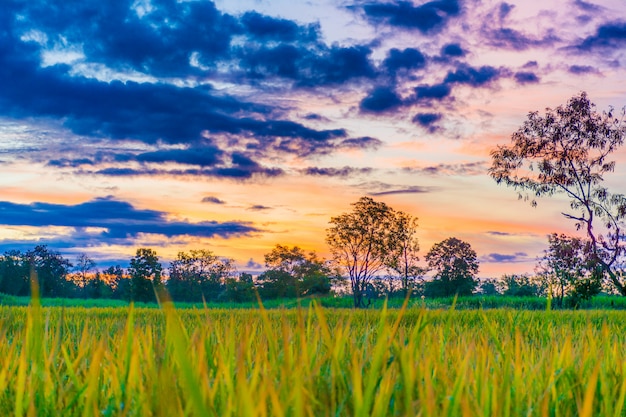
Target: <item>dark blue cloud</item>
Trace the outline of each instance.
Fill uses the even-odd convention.
[[[391,74],[395,74],[399,69],[418,69],[426,67],[426,58],[422,52],[414,48],[407,48],[403,50],[392,48],[389,52],[387,58],[383,61],[383,65]]]
[[[388,25],[402,28],[418,30],[424,33],[443,28],[449,19],[459,15],[462,11],[458,0],[438,0],[432,1],[416,6],[411,2],[407,1],[394,0],[394,1],[374,3],[367,3],[360,6],[364,13],[367,19],[374,23],[384,23]]]
[[[423,127],[428,128],[432,128],[434,123],[442,119],[442,114],[438,113],[417,113],[412,120],[413,122],[418,124]]]
[[[593,66],[583,65],[572,65],[568,68],[568,72],[569,72],[573,74],[580,74],[593,73],[597,71]]]
[[[508,263],[523,262],[528,261],[528,257],[527,253],[522,252],[518,252],[514,254],[510,254],[490,253],[480,258],[481,262],[504,263]]]
[[[467,84],[476,87],[487,85],[505,75],[505,70],[495,68],[491,66],[482,66],[479,68],[475,68],[462,63],[455,71],[449,71],[443,82],[451,84],[457,83],[460,84]]]
[[[402,100],[394,91],[387,87],[377,87],[366,97],[361,102],[359,106],[361,111],[365,112],[380,113],[392,110],[402,105]]]
[[[442,56],[451,57],[461,57],[465,55],[466,53],[461,47],[460,45],[455,43],[450,43],[452,44],[447,44],[443,46],[441,50],[441,54]]]
[[[500,21],[501,21],[508,16],[515,6],[511,4],[504,2],[502,2],[499,7],[499,8],[498,12]]]
[[[265,16],[253,11],[254,12],[247,12],[241,17],[241,22],[245,30],[252,38],[261,39],[267,39],[284,42],[291,42],[307,40],[310,41],[316,41],[318,37],[319,25],[311,25],[307,27],[301,27],[293,21]]]
[[[129,203],[115,199],[111,197],[105,197],[75,205],[67,205],[38,202],[30,204],[19,204],[5,201],[0,203],[0,224],[15,226],[33,226],[37,227],[56,226],[63,226],[73,228],[82,233],[85,228],[104,228],[103,232],[98,232],[98,236],[103,239],[125,239],[134,238],[141,234],[155,234],[170,237],[186,235],[204,237],[213,237],[218,236],[226,238],[234,236],[248,235],[259,231],[249,223],[243,222],[225,222],[207,221],[196,223],[167,220],[167,213],[151,210],[143,210],[135,208]]]
[[[328,46],[320,40],[318,25],[303,25],[250,12],[236,18],[218,11],[212,2],[177,2],[169,0],[154,0],[146,13],[138,13],[135,1],[97,2],[92,1],[52,3],[35,0],[31,2],[6,1],[0,12],[0,114],[15,119],[45,119],[59,121],[68,129],[85,140],[110,140],[139,141],[156,146],[162,144],[184,144],[185,150],[158,149],[139,155],[116,155],[116,162],[175,162],[205,167],[218,165],[213,173],[223,172],[228,176],[245,177],[246,173],[238,167],[219,166],[229,152],[226,148],[198,149],[206,133],[228,135],[231,145],[242,141],[254,152],[297,154],[303,156],[328,153],[343,146],[353,146],[345,129],[319,130],[275,116],[285,112],[272,104],[264,105],[217,91],[209,85],[186,87],[164,81],[136,82],[104,81],[80,75],[68,65],[41,66],[42,53],[54,47],[61,41],[70,46],[80,46],[84,63],[96,63],[112,70],[133,71],[161,80],[165,77],[182,77],[189,81],[252,74],[256,77],[275,76],[288,80],[296,86],[311,88],[348,82],[359,77],[376,77],[377,73],[369,58],[372,49],[364,46]],[[51,156],[49,166],[78,167],[99,162],[96,158],[78,157],[72,158]],[[234,67],[232,73],[218,73],[219,65]],[[110,172],[123,173],[125,167],[110,167]],[[243,49],[234,39],[245,40]],[[30,37],[23,35],[34,32],[40,35]]]
[[[611,23],[607,23],[598,27],[595,34],[584,39],[577,47],[582,50],[589,51],[600,48],[614,49],[623,48],[626,43],[626,22],[613,22]]]
[[[421,85],[415,88],[415,97],[417,101],[429,100],[433,99],[437,100],[441,100],[449,96],[451,92],[451,89],[449,85],[442,83],[443,84],[427,85]]]
[[[520,84],[538,83],[539,82],[539,78],[535,73],[531,72],[518,72],[514,74],[514,76],[515,80]]]
[[[201,148],[181,149],[162,150],[143,153],[136,156],[137,161],[142,162],[160,163],[167,162],[172,162],[191,165],[196,165],[204,167],[208,166],[212,166],[222,162],[222,158],[223,152],[217,148],[211,147],[205,147]]]

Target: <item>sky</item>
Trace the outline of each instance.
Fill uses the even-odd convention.
[[[623,0],[531,0],[508,2],[481,0],[388,1],[366,0],[232,0],[200,1],[148,0],[2,1],[0,19],[0,250],[27,250],[42,243],[72,259],[85,252],[101,267],[127,263],[139,247],[153,247],[165,263],[185,249],[208,249],[235,260],[239,271],[261,271],[264,254],[277,244],[296,245],[329,257],[324,235],[331,217],[351,210],[350,204],[366,195],[417,217],[422,258],[433,244],[452,236],[468,241],[478,254],[481,278],[531,271],[546,245],[549,232],[576,234],[574,225],[560,214],[569,206],[564,198],[541,199],[537,208],[517,199],[516,191],[496,184],[488,175],[491,149],[506,144],[530,112],[553,108],[585,90],[599,111],[626,106],[626,11]],[[612,191],[626,193],[626,151],[616,153],[617,169],[606,181]]]

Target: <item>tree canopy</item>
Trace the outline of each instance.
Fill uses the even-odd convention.
[[[504,184],[518,190],[519,196],[536,205],[536,198],[561,193],[569,198],[571,211],[562,213],[566,218],[574,220],[578,229],[583,229],[591,241],[593,257],[600,264],[614,286],[622,295],[626,295],[626,285],[617,270],[619,258],[624,254],[623,221],[626,216],[626,199],[624,195],[611,193],[603,184],[604,175],[614,170],[615,162],[609,159],[610,155],[623,145],[626,134],[623,118],[615,117],[613,111],[597,112],[585,93],[570,98],[568,103],[553,110],[548,108],[542,117],[537,111],[529,113],[526,121],[512,136],[510,144],[497,147],[491,154],[492,164],[489,172],[498,184]]]

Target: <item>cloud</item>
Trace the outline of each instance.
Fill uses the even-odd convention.
[[[403,50],[392,48],[388,53],[387,58],[383,61],[383,65],[391,74],[395,74],[399,70],[403,69],[407,70],[412,69],[420,69],[426,67],[426,58],[424,54],[415,48],[407,48]]]
[[[253,205],[247,208],[247,210],[254,211],[263,211],[272,210],[273,208],[268,206],[260,205],[256,204],[258,205]]]
[[[505,75],[507,71],[501,68],[500,69],[490,66],[482,66],[477,69],[466,64],[462,64],[454,71],[450,71],[446,76],[444,82],[450,84],[465,84],[477,87],[487,85]]]
[[[395,0],[396,1],[373,3],[366,3],[360,6],[366,17],[372,23],[382,23],[392,26],[410,30],[417,30],[423,33],[426,33],[440,29],[445,26],[448,21],[461,13],[461,8],[458,0],[435,0],[416,6],[411,2],[407,1]]]
[[[595,67],[587,65],[572,65],[568,67],[568,72],[578,75],[583,74],[592,73],[596,73],[597,71]]]
[[[445,163],[423,167],[411,167],[403,168],[406,172],[426,174],[429,175],[459,175],[463,176],[476,175],[482,175],[486,174],[488,163],[485,161],[476,161],[478,162],[473,162],[454,164],[447,164]]]
[[[37,227],[62,226],[74,228],[76,233],[84,233],[86,228],[93,228],[104,229],[96,235],[104,241],[109,240],[136,238],[140,234],[151,234],[162,235],[169,238],[179,236],[195,236],[208,238],[217,236],[225,238],[248,235],[260,231],[248,222],[228,222],[206,221],[194,223],[183,221],[168,220],[166,213],[153,210],[137,209],[129,203],[110,197],[105,197],[74,205],[68,205],[37,202],[29,204],[19,204],[5,201],[0,203],[0,224],[12,226],[33,226]]]
[[[215,165],[222,162],[222,158],[223,152],[215,147],[205,147],[201,148],[163,150],[143,153],[136,156],[136,160],[140,162],[162,163],[167,162],[173,162],[183,164],[202,166],[202,167]]]
[[[536,73],[523,71],[524,72],[518,72],[514,74],[514,77],[516,81],[520,84],[538,83],[539,81],[539,77],[535,74]]]
[[[428,193],[433,191],[432,187],[414,186],[409,186],[403,188],[387,190],[383,191],[369,193],[369,195],[374,196],[392,195],[399,194],[415,194]]]
[[[450,86],[442,83],[443,84],[427,85],[422,85],[415,87],[415,100],[418,101],[437,100],[441,100],[449,96],[451,92]]]
[[[265,267],[263,265],[253,260],[255,259],[251,258],[250,258],[244,266],[246,268],[250,270],[254,270],[256,271],[261,270]]]
[[[597,29],[595,34],[587,37],[581,43],[577,45],[577,48],[584,51],[591,51],[597,49],[612,49],[623,48],[626,43],[626,22],[617,21],[600,25]]]
[[[207,196],[200,200],[204,203],[208,203],[220,205],[226,204],[226,202],[216,197],[212,196]]]
[[[441,55],[447,57],[461,57],[465,55],[466,53],[459,44],[455,43],[445,44],[441,49]]]
[[[140,142],[156,149],[140,153],[120,153],[113,162],[120,166],[108,166],[88,171],[105,175],[151,175],[165,170],[125,165],[131,162],[146,164],[175,163],[214,169],[169,172],[174,175],[205,175],[248,178],[253,174],[280,175],[281,169],[243,169],[235,161],[231,167],[232,147],[244,148],[252,159],[264,154],[274,160],[290,155],[305,157],[328,154],[340,149],[377,147],[381,142],[373,138],[367,141],[351,137],[344,128],[316,129],[282,116],[289,113],[274,103],[265,104],[250,101],[251,94],[231,95],[208,84],[205,80],[255,84],[260,77],[277,77],[284,81],[281,88],[301,87],[312,88],[348,83],[362,77],[375,78],[378,74],[370,59],[371,48],[360,45],[326,45],[320,38],[318,24],[301,25],[289,20],[273,18],[254,12],[233,16],[220,12],[212,2],[176,2],[153,0],[149,8],[122,2],[106,5],[88,0],[75,5],[63,3],[13,2],[0,9],[0,25],[4,30],[0,36],[0,115],[19,120],[36,120],[60,123],[72,133],[77,145],[106,141],[113,148],[116,142]],[[93,155],[72,157],[51,155],[47,164],[52,167],[77,168],[104,162]],[[46,64],[44,56],[60,47],[77,51],[75,61]],[[215,145],[206,140],[209,134],[224,138],[228,145]]]
[[[418,113],[413,117],[412,121],[418,124],[423,127],[428,128],[433,128],[433,124],[440,120],[442,118],[442,114],[438,113]]]
[[[402,105],[402,99],[391,89],[387,87],[377,87],[365,98],[361,102],[359,106],[361,111],[375,113],[381,113],[392,110]]]
[[[518,252],[514,254],[509,254],[491,253],[481,257],[480,260],[481,262],[502,263],[508,263],[527,262],[529,259],[527,253],[522,252]]]
[[[305,175],[313,176],[332,177],[348,177],[358,175],[364,175],[369,174],[373,172],[373,168],[358,168],[345,166],[341,168],[335,168],[331,167],[327,168],[315,167],[311,167],[307,168],[302,171]]]

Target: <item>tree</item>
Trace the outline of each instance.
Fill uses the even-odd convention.
[[[433,245],[425,258],[428,264],[430,270],[435,272],[433,281],[427,283],[426,288],[427,295],[436,296],[471,295],[477,284],[476,276],[479,266],[476,253],[467,242],[451,237]]]
[[[88,284],[90,280],[90,272],[93,271],[97,263],[86,254],[84,252],[78,256],[72,277],[72,281],[76,284],[84,296],[87,296],[87,290]]]
[[[392,234],[394,221],[394,210],[382,202],[378,202],[369,197],[362,197],[357,202],[352,204],[354,210],[336,217],[332,217],[330,221],[332,225],[327,231],[326,241],[333,256],[334,262],[349,276],[354,300],[354,307],[359,308],[366,307],[364,296],[368,285],[374,276],[381,272],[387,267],[389,258],[394,251]]]
[[[12,250],[4,253],[0,258],[0,292],[7,294],[22,296],[27,296],[30,292],[30,287],[29,283],[30,275],[30,266],[29,261],[25,254],[17,250]]]
[[[32,250],[28,251],[25,255],[36,275],[40,291],[41,297],[66,297],[74,294],[75,289],[75,285],[67,279],[69,272],[73,265],[59,253],[49,250],[46,245],[38,245]]]
[[[244,302],[253,300],[255,295],[254,288],[255,288],[252,275],[248,273],[242,273],[238,278],[230,277],[225,280],[226,294],[226,299],[236,302]]]
[[[133,301],[148,302],[155,301],[155,290],[158,290],[162,284],[161,278],[162,266],[159,261],[159,258],[154,250],[147,248],[138,248],[135,256],[130,261],[130,265],[128,272],[130,279],[130,299]]]
[[[216,300],[224,290],[225,279],[233,275],[234,271],[234,261],[230,259],[223,259],[214,254],[211,250],[202,250],[192,250],[188,252],[179,252],[176,259],[171,264],[169,278],[167,282],[167,289],[174,300],[198,302],[205,300]]]
[[[626,296],[626,283],[620,270],[620,257],[624,255],[623,221],[626,216],[626,198],[621,194],[612,194],[602,184],[605,174],[614,171],[615,162],[608,160],[609,156],[623,144],[626,132],[623,120],[613,117],[613,111],[598,113],[583,91],[580,95],[572,97],[566,106],[560,106],[553,110],[548,108],[543,118],[538,112],[531,112],[521,128],[512,135],[512,143],[507,146],[499,146],[491,152],[492,164],[489,172],[498,184],[504,184],[518,190],[520,198],[530,199],[532,206],[536,205],[535,198],[557,194],[564,194],[569,198],[572,211],[561,213],[567,218],[575,221],[576,227],[585,231],[590,240],[593,258],[619,293]]]
[[[387,266],[399,276],[401,284],[401,288],[404,294],[416,289],[416,281],[422,277],[424,270],[417,263],[419,260],[419,242],[416,235],[418,226],[418,219],[408,214],[401,211],[396,211],[393,223],[393,229],[392,236],[395,241],[393,245],[395,252],[389,257]]]
[[[130,280],[129,276],[123,270],[119,264],[115,266],[111,266],[104,270],[100,275],[101,280],[110,288],[112,297],[118,299],[131,300]]]
[[[601,286],[601,274],[596,273],[596,263],[594,262],[590,242],[578,237],[573,237],[554,233],[548,236],[549,246],[539,264],[540,276],[544,277],[546,286],[551,289],[551,294],[556,301],[557,305],[562,306],[566,295],[571,295],[576,298],[587,299],[600,292]]]
[[[313,250],[307,254],[297,246],[290,247],[278,244],[265,257],[265,266],[269,269],[258,278],[261,286],[261,293],[265,298],[298,297],[320,294],[329,294],[331,287],[330,280],[331,270],[322,258],[321,260]]]
[[[504,274],[501,279],[503,287],[503,295],[508,296],[522,297],[529,296],[539,296],[542,291],[542,286],[530,277],[528,275],[510,274]]]

